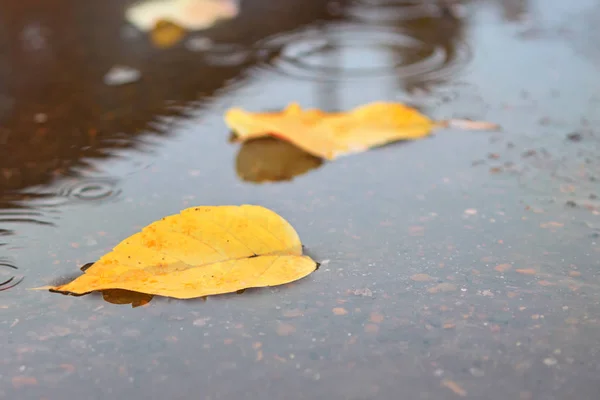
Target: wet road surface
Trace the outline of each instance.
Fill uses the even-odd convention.
[[[0,3],[0,342],[0,399],[264,399],[598,399],[600,364],[600,201],[599,71],[600,7],[593,0],[481,1],[461,4],[454,19],[423,3],[404,1],[242,1],[238,15],[207,30],[191,33],[173,47],[160,48],[125,21],[126,3],[114,0],[99,2],[46,1],[43,7],[28,1]],[[191,301],[156,298],[135,309],[107,295],[67,296],[28,288],[68,281],[79,274],[79,267],[93,261],[144,225],[191,205],[263,204],[290,221],[321,268],[305,279],[289,285]],[[469,118],[499,123],[503,129],[495,133],[442,130],[430,139],[392,145],[326,163],[272,138],[241,145],[230,143],[222,115],[232,105],[255,111],[280,109],[291,101],[329,111],[342,110],[377,100],[401,101],[415,106],[434,119]],[[106,84],[106,74],[117,65],[139,73],[134,82],[119,87]]]

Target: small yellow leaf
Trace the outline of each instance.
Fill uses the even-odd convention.
[[[290,224],[275,212],[259,206],[245,205],[239,206],[196,207],[185,209],[179,214],[166,217],[147,226],[137,233],[126,239],[84,271],[83,275],[68,284],[46,288],[61,292],[80,294],[111,289],[121,289],[136,292],[185,299],[232,292],[251,287],[261,287],[285,284],[305,277],[316,269],[317,263],[307,256],[302,256],[302,245],[296,232]]]
[[[280,113],[251,113],[238,108],[229,109],[225,116],[226,123],[236,134],[238,139],[242,141],[268,135],[275,136],[291,142],[301,149],[320,158],[333,159],[339,156],[362,151],[394,141],[423,138],[429,135],[439,125],[414,109],[398,103],[377,102],[356,108],[348,112],[327,113],[314,109],[302,110],[298,104],[293,103]]]
[[[167,48],[172,46],[176,44],[185,36],[186,32],[182,27],[169,21],[164,20],[160,20],[155,23],[150,35],[153,44],[158,48]]]
[[[150,31],[158,20],[166,20],[178,25],[187,30],[200,30],[207,29],[214,25],[219,21],[233,18],[237,16],[239,12],[239,8],[238,3],[234,0],[151,0],[147,1],[137,1],[125,10],[125,16],[128,21],[137,28],[143,31]]]

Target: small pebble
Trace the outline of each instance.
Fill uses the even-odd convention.
[[[208,50],[212,48],[213,44],[212,40],[206,37],[192,37],[185,42],[185,47],[189,50],[195,52],[199,52]]]
[[[48,118],[46,114],[42,113],[38,113],[34,115],[34,121],[39,124],[44,123],[46,122]]]
[[[104,77],[104,83],[109,86],[119,86],[135,82],[141,78],[141,74],[139,70],[130,67],[117,65],[111,68]]]
[[[369,297],[373,297],[373,293],[370,289],[366,288],[362,288],[364,289],[356,289],[351,292],[353,294],[357,296]]]
[[[543,362],[546,366],[553,366],[557,364],[557,360],[554,358],[549,357],[544,359]]]

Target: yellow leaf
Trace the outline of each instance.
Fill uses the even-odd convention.
[[[151,32],[151,38],[152,42],[156,47],[161,48],[167,48],[172,46],[176,44],[185,36],[186,32],[183,28],[178,25],[165,20],[158,20],[155,24]]]
[[[136,2],[126,9],[125,14],[127,21],[142,31],[151,31],[158,20],[164,20],[169,21],[187,30],[202,30],[210,28],[218,22],[236,17],[239,11],[239,6],[235,0],[150,0]]]
[[[272,211],[259,206],[244,205],[238,206],[196,207],[185,209],[179,214],[166,217],[149,225],[123,241],[84,271],[83,275],[68,284],[46,288],[61,292],[80,294],[109,289],[120,289],[149,294],[185,299],[232,292],[251,287],[261,287],[285,284],[305,277],[316,269],[317,263],[307,256],[302,256],[302,245],[294,228],[284,219]]]
[[[280,113],[253,113],[237,108],[228,109],[224,120],[241,141],[268,135],[279,137],[292,143],[301,149],[320,158],[333,159],[341,155],[364,151],[370,148],[399,140],[418,139],[428,136],[439,125],[414,109],[398,103],[378,102],[359,107],[344,113],[327,113],[314,109],[302,110],[298,104],[293,103]]]

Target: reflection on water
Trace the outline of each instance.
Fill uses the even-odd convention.
[[[469,60],[469,50],[463,38],[463,21],[440,16],[415,3],[400,2],[377,4],[366,1],[343,2],[335,9],[320,1],[265,2],[250,0],[242,3],[238,15],[238,2],[231,0],[180,0],[172,2],[180,14],[148,13],[149,8],[131,20],[133,9],[117,0],[77,4],[61,2],[31,11],[15,2],[1,7],[14,23],[0,27],[6,34],[0,39],[12,44],[0,59],[0,77],[7,72],[8,84],[0,90],[0,121],[3,127],[0,131],[0,234],[3,245],[15,234],[25,237],[32,226],[59,227],[66,206],[76,204],[80,207],[121,199],[121,185],[126,176],[149,165],[146,156],[151,159],[175,133],[172,122],[186,119],[197,106],[203,107],[219,96],[228,96],[236,102],[236,90],[269,91],[264,82],[280,85],[278,79],[287,79],[297,89],[315,85],[318,89],[311,94],[323,109],[347,108],[334,99],[348,82],[384,77],[390,81],[372,85],[394,95],[404,88],[419,84],[442,81],[457,74]],[[320,167],[323,161],[274,138],[265,138],[242,144],[235,160],[235,170],[241,180],[254,183],[286,181]],[[145,35],[123,34],[128,24],[126,16],[145,32],[163,21],[180,24],[185,29],[203,29],[202,37],[188,38],[185,46],[174,46],[165,51],[155,48]],[[108,86],[102,81],[107,72],[120,64],[134,69],[141,79],[124,86]],[[168,32],[165,44],[180,39],[180,32]],[[136,10],[157,6],[158,2],[138,3]],[[115,163],[127,161],[127,167],[114,168]],[[284,102],[294,101],[295,91]],[[202,5],[196,9],[184,8]]]
[[[322,166],[323,160],[305,152],[288,142],[275,138],[270,137],[268,138],[260,138],[244,142],[241,146],[236,158],[236,171],[238,175],[242,180],[256,183],[285,181],[289,181],[295,177]]]
[[[101,295],[104,301],[112,304],[121,305],[131,304],[133,308],[147,304],[152,300],[154,296],[149,294],[121,289],[109,289],[96,292],[89,293],[87,294]],[[63,276],[62,278],[54,280],[53,285],[57,286],[65,284],[77,278],[79,276],[74,275],[72,276]],[[84,295],[56,291],[50,290],[51,292],[66,295],[79,297]],[[79,268],[83,273],[95,263],[89,262]]]
[[[301,4],[308,14],[300,16],[287,6],[272,6],[273,17],[269,25],[257,24],[251,8],[248,16],[240,16],[235,23],[236,30],[251,30],[253,35],[240,35],[225,22],[202,33],[211,45],[201,55],[184,47],[172,49],[168,54],[153,49],[143,37],[130,36],[125,39],[122,34],[124,5],[122,1],[110,0],[86,4],[63,2],[33,10],[13,2],[2,6],[3,14],[10,15],[13,23],[0,26],[6,34],[0,39],[14,45],[2,47],[10,50],[0,57],[1,73],[8,73],[6,86],[0,86],[0,100],[10,105],[10,111],[1,115],[0,147],[0,231],[4,236],[24,230],[27,223],[54,225],[58,217],[56,211],[67,199],[94,202],[118,198],[119,189],[115,186],[121,176],[110,177],[102,169],[117,160],[125,158],[133,160],[132,165],[138,168],[137,156],[156,148],[157,140],[169,138],[173,134],[172,123],[161,123],[160,119],[178,120],[185,117],[188,103],[196,103],[200,99],[208,99],[242,76],[252,58],[249,50],[254,42],[279,32],[296,28],[317,18],[327,18],[326,5],[319,3]],[[102,78],[112,66],[121,64],[135,67],[141,75],[142,80],[125,87],[110,87],[103,84]],[[101,179],[88,176],[107,176]]]
[[[151,301],[153,297],[152,295],[136,292],[119,289],[111,289],[102,291],[102,295],[104,300],[109,303],[114,304],[120,305],[127,304],[131,304],[133,308],[141,306],[147,304]]]

